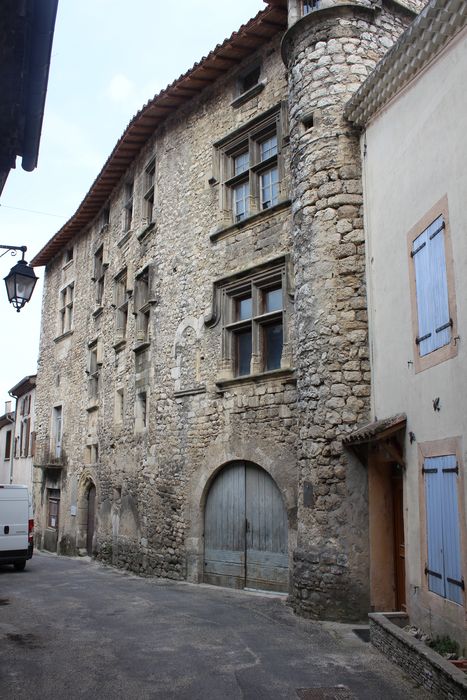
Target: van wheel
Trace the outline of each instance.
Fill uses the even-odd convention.
[[[14,568],[18,571],[22,571],[24,570],[26,565],[26,561],[22,561],[20,562],[15,562],[14,564]]]

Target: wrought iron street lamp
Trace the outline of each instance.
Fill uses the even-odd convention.
[[[22,258],[10,271],[8,275],[4,278],[9,302],[13,305],[17,312],[30,300],[37,280],[34,270],[24,259],[24,255],[27,250],[27,246],[12,246],[0,244],[0,248],[6,251],[0,255],[2,258],[9,250],[14,257],[17,251],[22,251]]]

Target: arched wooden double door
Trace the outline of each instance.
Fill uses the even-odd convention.
[[[262,469],[250,463],[237,461],[222,469],[212,484],[207,497],[205,512],[205,538],[204,581],[212,584],[240,588],[253,588],[280,591],[288,591],[288,532],[287,515],[280,492],[272,478]]]

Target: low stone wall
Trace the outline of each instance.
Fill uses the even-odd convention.
[[[467,675],[462,672],[423,643],[409,635],[396,624],[401,621],[401,616],[381,613],[369,613],[370,637],[372,644],[385,654],[388,658],[400,666],[419,684],[433,693],[436,698],[449,698],[449,700],[465,700],[467,696]],[[395,621],[390,621],[393,616]]]

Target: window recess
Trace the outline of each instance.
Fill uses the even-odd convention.
[[[217,315],[222,321],[222,368],[220,380],[253,376],[283,369],[291,369],[291,360],[288,340],[289,334],[289,311],[291,307],[291,295],[288,288],[287,266],[284,258],[283,263],[270,266],[266,265],[241,273],[234,279],[222,281],[215,284],[215,305],[219,306],[205,324],[210,326],[215,324]]]
[[[155,187],[155,181],[156,167],[155,156],[148,163],[145,168],[144,175],[144,184],[143,188],[144,192],[143,197],[143,210],[142,227],[145,228],[154,222]]]
[[[283,111],[277,106],[225,139],[215,145],[215,156],[218,161],[213,169],[222,185],[221,190],[221,205],[224,216],[224,224],[239,223],[259,212],[273,207],[285,198],[283,157],[282,148],[284,123],[281,117]]]
[[[129,292],[127,284],[128,280],[128,273],[126,267],[114,280],[114,305],[116,310],[115,317],[116,342],[124,341],[126,337],[128,318],[128,304]]]

